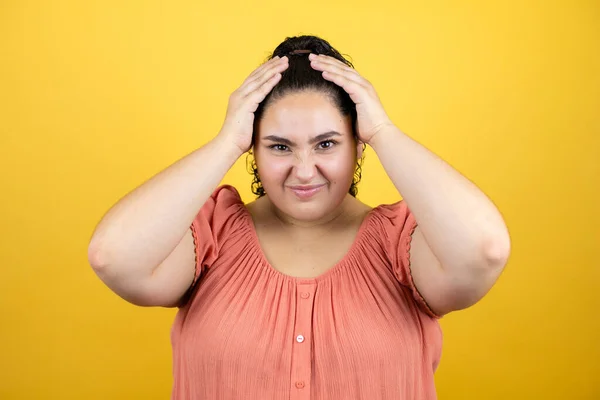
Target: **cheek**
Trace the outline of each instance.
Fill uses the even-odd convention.
[[[333,159],[323,159],[317,165],[324,175],[325,174],[338,177],[345,175],[348,171],[348,165],[347,160],[340,158],[335,158],[337,159],[331,158]]]
[[[351,155],[339,155],[339,156],[328,158],[323,158],[317,165],[322,175],[332,184],[338,184],[344,186],[349,185],[352,181],[354,173],[354,163]]]
[[[283,157],[266,157],[260,160],[261,162],[257,164],[259,171],[260,176],[263,183],[268,182],[275,182],[283,180],[289,175],[291,168],[291,163],[287,158]]]

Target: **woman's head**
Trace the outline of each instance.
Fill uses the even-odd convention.
[[[308,53],[323,54],[333,57],[352,67],[351,63],[347,60],[325,40],[312,36],[289,37],[276,48],[268,58],[288,56],[289,67],[282,75],[280,81],[259,106],[255,113],[253,147],[255,162],[251,168],[254,175],[253,192],[260,197],[267,193],[274,204],[285,212],[296,210],[307,217],[311,214],[314,218],[339,204],[349,192],[354,197],[357,192],[356,185],[360,179],[360,163],[364,146],[357,140],[355,104],[342,88],[324,79],[321,73],[311,67]],[[297,186],[324,185],[315,195],[308,197],[302,192],[294,191]]]

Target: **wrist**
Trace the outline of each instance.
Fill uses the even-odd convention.
[[[385,147],[389,141],[396,137],[404,134],[395,125],[391,124],[382,129],[375,134],[368,142],[369,146],[373,148],[376,152],[380,149]]]
[[[216,153],[222,155],[223,158],[231,162],[231,164],[235,163],[240,156],[244,153],[235,143],[235,142],[225,135],[220,133],[211,140],[211,145]]]

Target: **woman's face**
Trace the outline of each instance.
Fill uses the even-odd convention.
[[[254,151],[257,166],[263,187],[271,202],[281,211],[293,219],[305,221],[314,221],[324,218],[338,207],[347,195],[351,185],[357,160],[362,154],[362,147],[353,137],[350,117],[342,115],[332,102],[326,95],[311,90],[287,95],[271,104],[266,108],[258,127]]]

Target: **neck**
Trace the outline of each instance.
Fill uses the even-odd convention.
[[[341,222],[346,220],[350,213],[351,205],[351,196],[347,195],[339,206],[337,207],[331,212],[319,219],[309,221],[296,219],[279,209],[268,199],[268,208],[276,220],[278,220],[285,229],[306,230],[328,230],[337,225]]]

